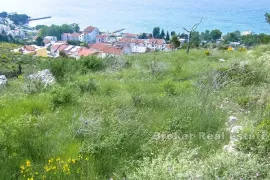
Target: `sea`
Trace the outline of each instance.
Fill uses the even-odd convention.
[[[65,24],[78,23],[82,29],[91,25],[99,28],[103,32],[110,32],[121,29],[125,29],[125,32],[136,33],[146,32],[148,33],[152,32],[153,28],[158,26],[166,31],[174,31],[178,33],[184,32],[183,28],[189,29],[203,18],[202,22],[197,29],[199,31],[218,29],[225,33],[237,30],[244,31],[251,31],[255,33],[270,33],[270,25],[265,22],[264,14],[270,11],[270,0],[165,0],[78,0],[3,0],[0,4],[0,11],[23,13],[35,18],[46,16],[52,16],[51,19],[30,22],[30,26],[34,26],[38,24],[43,24],[47,25],[56,24]]]

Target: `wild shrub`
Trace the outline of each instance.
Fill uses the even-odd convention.
[[[30,94],[34,94],[39,93],[45,90],[46,88],[44,84],[44,82],[43,84],[40,80],[36,80],[26,79],[26,81],[24,89],[25,93]]]
[[[239,149],[244,152],[248,153],[252,153],[260,155],[262,157],[270,157],[270,120],[268,119],[266,119],[262,121],[254,128],[250,127],[248,127],[242,132],[239,144],[238,145]]]
[[[56,59],[58,60],[51,61],[50,64],[50,69],[52,73],[57,80],[58,82],[62,82],[65,76],[68,72],[67,71],[67,62],[68,64],[67,60],[63,59]]]
[[[163,84],[163,88],[166,94],[172,96],[177,94],[176,85],[172,82],[168,82],[170,81],[166,82]]]
[[[79,83],[79,87],[82,93],[92,93],[96,91],[97,90],[97,86],[95,81],[92,79],[87,80],[89,81],[81,82]]]
[[[143,179],[152,180],[177,179],[269,179],[270,176],[268,168],[269,168],[269,163],[261,163],[258,157],[249,155],[244,153],[230,154],[222,152],[218,154],[212,154],[209,158],[203,159],[198,158],[199,149],[185,149],[179,150],[179,147],[174,147],[176,148],[170,152],[175,152],[179,151],[176,157],[171,154],[173,153],[168,154],[160,153],[157,157],[153,158],[145,157],[143,161],[140,161],[139,167],[133,172],[128,174],[127,178],[131,180]]]
[[[74,103],[75,102],[75,98],[73,92],[68,88],[60,87],[56,87],[51,91],[50,96],[51,94],[51,101],[53,108],[56,108],[61,106],[70,105]]]
[[[82,62],[83,73],[86,73],[90,71],[99,71],[103,69],[104,69],[105,66],[103,60],[95,56],[88,56],[84,57],[81,57],[80,60],[81,64]]]

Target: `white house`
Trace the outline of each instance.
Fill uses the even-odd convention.
[[[2,24],[0,24],[0,34],[2,34],[2,32],[6,32],[5,33],[9,31],[10,31],[10,27]]]
[[[87,27],[84,31],[84,41],[89,44],[97,43],[96,42],[96,38],[99,34],[99,29],[95,27],[91,26]]]
[[[147,47],[152,50],[161,50],[161,51],[165,50],[166,46],[166,41],[163,39],[149,39],[147,42]]]
[[[84,32],[83,34],[82,32],[79,36],[79,41],[84,42],[85,40]]]
[[[55,36],[48,36],[44,37],[44,41],[45,40],[52,42],[57,42],[57,37]]]
[[[20,37],[22,39],[26,37],[26,32],[22,30],[17,29],[15,30],[9,30],[7,33],[7,35],[11,35],[13,37]]]

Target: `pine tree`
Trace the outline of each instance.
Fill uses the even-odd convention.
[[[155,27],[153,30],[153,37],[155,38],[159,38],[160,36],[160,28],[159,27]]]
[[[163,29],[162,30],[160,34],[160,37],[158,38],[163,39],[165,38],[165,33]]]
[[[168,30],[167,32],[166,39],[164,40],[169,41],[170,40],[170,36]]]

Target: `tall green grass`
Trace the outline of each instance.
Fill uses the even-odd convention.
[[[3,51],[11,61],[3,64],[17,63],[16,59],[23,60],[23,74],[17,78],[9,78],[9,85],[0,90],[0,179],[25,179],[29,178],[62,179],[121,179],[125,177],[132,179],[168,179],[183,178],[220,179],[237,178],[250,179],[254,178],[265,179],[269,178],[267,156],[250,150],[249,146],[254,147],[254,142],[245,141],[239,146],[242,151],[239,157],[222,152],[222,148],[229,140],[226,124],[228,117],[232,115],[239,117],[239,124],[251,129],[261,125],[262,120],[268,118],[269,100],[269,55],[259,47],[251,52],[232,52],[220,50],[211,50],[210,56],[205,55],[204,50],[192,50],[189,55],[182,50],[171,52],[157,52],[149,54],[135,55],[118,58],[99,59],[95,57],[87,57],[77,60],[70,58],[61,58],[55,59],[16,55]],[[56,84],[46,88],[29,92],[25,90],[28,75],[46,68],[50,69],[57,80]],[[180,136],[184,134],[197,134],[201,132],[208,134],[225,134],[222,138],[213,140],[197,138],[183,140],[167,138],[163,139],[155,139],[156,134],[176,134]],[[51,158],[55,159],[60,158],[63,163],[49,171],[46,166]],[[21,164],[29,169],[30,174],[21,173]],[[252,158],[247,161],[248,157],[246,153],[252,153]],[[260,144],[267,148],[268,140]],[[190,171],[198,171],[193,167],[201,167],[198,173]],[[27,159],[32,165],[26,166]],[[226,62],[218,62],[222,57]],[[77,159],[75,164],[69,159]],[[5,48],[6,44],[0,46]]]

